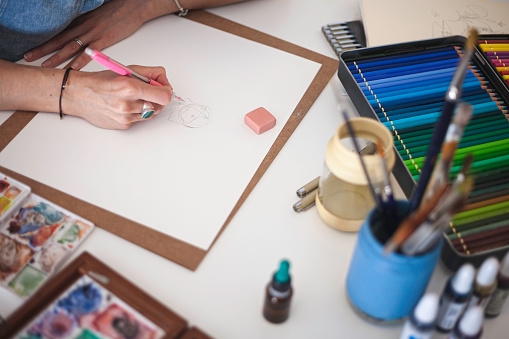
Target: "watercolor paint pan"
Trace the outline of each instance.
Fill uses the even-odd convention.
[[[7,176],[0,172],[0,223],[2,223],[10,218],[17,210],[20,205],[27,196],[31,193],[31,189],[26,185]]]
[[[56,275],[20,308],[10,316],[0,328],[0,338],[23,337],[93,338],[141,338],[170,339],[185,338],[205,339],[212,338],[196,327],[188,325],[187,320],[132,283],[100,260],[87,252],[83,252]],[[42,329],[46,330],[54,328],[58,331],[54,336],[40,335]]]
[[[455,51],[458,56],[452,55],[460,60],[467,39],[462,36],[447,37],[345,51],[340,57],[338,76],[359,114],[385,123],[393,134],[395,142],[396,162],[393,168],[393,173],[407,198],[411,197],[416,185],[417,180],[412,162],[422,163],[422,151],[417,158],[412,158],[413,150],[407,148],[404,158],[396,148],[396,145],[405,144],[405,138],[428,134],[431,140],[430,131],[436,121],[431,118],[422,119],[422,128],[413,126],[399,130],[392,122],[391,112],[420,112],[423,107],[432,112],[432,107],[438,107],[435,111],[440,114],[445,92],[427,101],[412,95],[413,88],[419,87],[421,82],[426,86],[434,82],[429,80],[439,78],[441,82],[452,80],[452,73],[448,73],[444,62],[444,69],[424,69],[422,64],[444,59],[443,55]],[[486,82],[486,94],[481,94],[486,100],[497,101],[496,115],[505,123],[509,123],[504,113],[509,102],[509,90],[506,83],[477,45],[470,63],[468,74]],[[495,256],[501,259],[509,249],[509,244],[494,244],[491,248],[487,246],[484,251],[472,253],[457,251],[448,237],[444,232],[444,245],[441,257],[445,265],[452,270],[456,270],[463,262],[471,262],[478,267],[487,256]],[[394,108],[385,109],[386,99],[380,106],[372,105],[366,94],[368,92],[376,94],[378,88],[405,88],[404,83],[409,84],[407,90],[400,93],[396,91],[394,99],[390,104],[394,104]],[[509,166],[503,164],[498,158],[480,160],[475,163],[475,178],[509,171]],[[472,95],[462,96],[462,100],[476,102],[480,96]],[[412,64],[416,71],[399,75],[398,71],[412,69]],[[391,68],[395,71],[392,75],[383,75]],[[488,148],[490,140],[482,139]],[[409,96],[406,103],[399,98]],[[485,196],[494,196],[495,192]],[[414,114],[419,119],[419,113]],[[473,145],[474,149],[480,145]],[[502,161],[506,155],[502,154]],[[479,40],[486,36],[481,35]]]

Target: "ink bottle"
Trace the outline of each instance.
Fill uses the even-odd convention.
[[[405,322],[400,338],[401,339],[410,339],[415,338],[424,339],[428,339],[432,337],[437,317],[439,306],[439,297],[434,293],[427,293],[421,298],[416,306]]]
[[[486,308],[492,294],[497,286],[497,276],[499,268],[499,263],[497,258],[493,257],[489,257],[482,263],[478,271],[474,281],[474,291],[472,295],[467,308],[478,305],[482,307],[483,309]]]
[[[473,292],[473,283],[475,275],[475,269],[473,265],[469,263],[464,263],[458,270],[448,281],[440,298],[440,308],[436,327],[438,331],[445,333],[450,332],[454,327],[466,308],[469,300]]]
[[[498,284],[496,289],[493,293],[491,299],[486,307],[485,314],[486,316],[491,318],[496,317],[500,314],[505,303],[509,295],[509,251],[503,259],[501,265],[500,270],[498,274]]]
[[[281,323],[287,320],[288,316],[289,316],[290,304],[293,292],[291,284],[291,278],[289,272],[289,262],[285,260],[282,260],[278,271],[274,273],[272,280],[269,283],[266,288],[266,292],[263,313],[264,317],[270,322],[275,323]]]
[[[330,226],[343,231],[358,231],[367,214],[375,205],[366,176],[363,169],[359,154],[352,150],[348,143],[350,136],[347,126],[344,122],[338,128],[336,132],[327,144],[324,168],[321,175],[317,192],[316,204],[320,217]],[[360,117],[349,120],[359,144],[376,144],[379,139],[382,143],[386,167],[390,174],[395,161],[395,155],[393,149],[393,139],[388,129],[382,124],[372,119]],[[383,171],[380,165],[380,157],[375,154],[364,154],[360,152],[367,171],[370,175],[370,181],[375,184],[383,183]]]
[[[448,339],[476,339],[481,338],[483,327],[482,329],[484,317],[483,306],[475,306],[467,310],[448,337]]]

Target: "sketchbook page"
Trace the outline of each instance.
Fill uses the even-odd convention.
[[[480,34],[492,34],[509,33],[509,4],[480,0],[429,0],[425,1],[419,0],[388,0],[384,1],[374,0],[361,0],[361,5],[367,41],[369,47],[384,45],[456,35],[468,36],[468,31],[471,26],[477,28]]]
[[[1,165],[76,197],[203,249],[208,249],[269,149],[318,71],[321,64],[175,16],[165,16],[148,23],[131,37],[105,50],[106,55],[125,64],[163,65],[175,91],[185,102],[172,101],[155,119],[137,124],[125,131],[104,130],[91,125],[84,120],[67,116],[61,121],[53,114],[38,114],[0,154]],[[244,114],[263,106],[277,118],[276,127],[258,136],[244,124]],[[83,70],[88,71],[104,70],[102,65],[92,62]]]

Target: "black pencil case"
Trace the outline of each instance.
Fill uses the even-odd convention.
[[[347,64],[356,61],[374,58],[388,58],[408,53],[429,50],[451,46],[463,48],[468,40],[462,36],[453,36],[440,38],[390,45],[346,51],[341,54],[338,72],[338,76],[358,112],[362,116],[371,118],[381,121],[379,117],[371,105],[349,68]],[[469,262],[478,267],[487,257],[494,256],[501,259],[509,249],[509,240],[486,249],[472,253],[466,248],[458,249],[444,232],[444,244],[441,256],[443,262],[450,270],[456,270],[462,263]],[[477,45],[471,62],[488,81],[487,85],[498,97],[505,104],[509,103],[509,89],[505,82]],[[407,198],[410,198],[416,186],[416,182],[395,145],[394,150],[396,154],[396,162],[393,168],[393,173]],[[477,228],[493,224],[493,218],[487,218],[484,222],[477,222]],[[509,221],[509,210],[502,214]],[[488,39],[494,39],[500,35],[490,35]],[[478,40],[487,38],[487,36],[481,35]],[[509,36],[503,34],[502,38],[508,38]],[[509,185],[509,179],[505,182]],[[496,220],[501,222],[500,217]]]

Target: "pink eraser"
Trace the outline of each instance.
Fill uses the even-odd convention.
[[[276,118],[269,112],[265,108],[261,107],[246,114],[244,118],[244,122],[255,132],[259,134],[263,133],[270,129],[274,127],[276,123]]]

